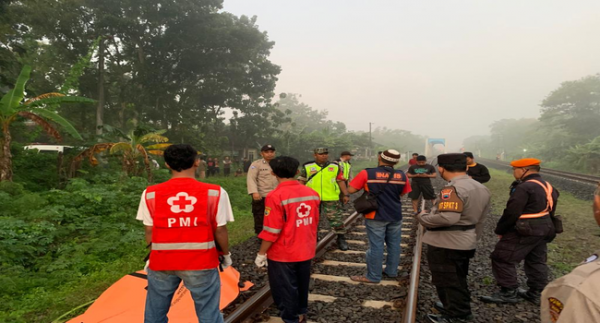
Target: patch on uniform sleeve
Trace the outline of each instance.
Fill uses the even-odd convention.
[[[271,208],[269,207],[265,207],[264,217],[265,216],[269,216],[270,212],[271,212]]]
[[[250,166],[250,169],[256,169],[256,166]]]
[[[589,263],[597,260],[598,259],[598,255],[594,254],[592,255],[585,260],[584,263]]]
[[[564,304],[558,299],[553,297],[549,297],[551,298],[548,298],[549,305],[549,309],[551,320],[554,323],[558,321],[560,314],[564,308]]]
[[[438,210],[446,212],[455,212],[459,213],[463,211],[463,202],[457,194],[455,188],[452,186],[446,187],[441,190],[440,194],[440,198],[438,204]]]

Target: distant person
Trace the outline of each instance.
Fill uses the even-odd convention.
[[[475,162],[473,152],[463,152],[467,158],[467,163],[468,169],[467,174],[473,179],[482,184],[488,182],[491,178],[489,171],[486,166]]]
[[[224,176],[227,177],[229,176],[231,172],[231,168],[232,162],[227,155],[223,161],[223,164]]]
[[[254,221],[254,230],[257,236],[263,229],[263,222],[265,214],[265,198],[267,194],[276,188],[278,184],[277,178],[273,174],[269,162],[275,158],[275,147],[269,144],[266,144],[261,149],[261,153],[262,159],[256,160],[251,164],[247,173],[247,190],[252,199],[252,210]]]
[[[248,171],[250,167],[252,162],[247,158],[249,157],[245,157],[243,160],[243,169],[244,173],[248,173]]]
[[[350,195],[363,189],[377,194],[378,210],[364,214],[369,248],[366,253],[366,259],[367,267],[365,276],[351,276],[351,280],[369,283],[379,283],[384,275],[388,278],[394,278],[398,276],[398,268],[400,261],[401,248],[402,206],[400,197],[411,191],[405,172],[393,168],[400,161],[400,153],[392,149],[388,149],[378,156],[379,166],[375,168],[368,168],[359,172],[350,184],[349,191]],[[387,257],[385,257],[385,270],[383,270],[384,256],[384,244],[387,251]]]
[[[243,175],[242,169],[240,168],[238,168],[235,173],[234,177],[242,177]]]
[[[214,160],[214,175],[220,175],[220,166],[219,159],[215,157]]]
[[[542,293],[541,300],[541,314],[542,322],[568,323],[575,322],[600,322],[600,305],[598,303],[597,291],[600,286],[600,250],[598,250],[590,256],[570,273],[553,281],[546,286]],[[594,194],[593,208],[594,218],[600,227],[600,183]]]
[[[199,162],[199,164],[196,173],[196,178],[200,179],[201,180],[206,178],[206,174],[207,164],[205,160],[204,160],[202,156],[200,156],[199,158],[198,156]]]
[[[337,235],[337,243],[338,249],[344,251],[348,250],[348,245],[345,239],[346,230],[344,226],[342,205],[348,203],[349,196],[341,169],[337,163],[328,161],[328,148],[316,148],[314,151],[314,161],[307,162],[302,165],[298,179],[302,183],[316,191],[319,195],[321,199],[321,214],[327,218],[331,227]],[[342,191],[343,197],[342,203],[339,202],[340,195]]]
[[[558,202],[559,192],[540,176],[540,160],[533,158],[525,158],[510,162],[513,170],[513,175],[516,180],[511,187],[510,196],[505,209],[496,226],[495,233],[500,237],[490,257],[492,261],[492,270],[497,284],[502,289],[492,295],[480,297],[481,301],[488,303],[517,303],[521,298],[540,306],[540,294],[548,282],[547,249],[547,244],[555,238],[556,232],[552,219]],[[518,289],[519,285],[517,273],[517,266],[524,260],[524,268],[529,289],[526,291]]]
[[[214,168],[215,162],[214,164],[213,158],[209,157],[207,161],[208,172],[207,173],[207,178],[211,176],[214,176]]]
[[[147,276],[148,282],[144,323],[167,323],[167,316],[172,299],[182,280],[194,300],[197,318],[201,322],[224,322],[219,308],[221,283],[218,270],[219,262],[224,269],[232,264],[228,243],[227,222],[233,221],[232,209],[227,192],[217,185],[200,182],[195,179],[195,172],[200,160],[196,158],[197,152],[191,145],[177,144],[168,147],[164,153],[165,165],[171,170],[172,176],[167,182],[147,187],[143,193],[138,210],[137,219],[142,220],[145,226],[146,241],[151,247]],[[217,247],[225,254],[220,262]]]
[[[348,151],[344,151],[340,154],[340,158],[335,161],[338,163],[342,170],[343,178],[344,176],[346,186],[348,187],[349,183],[353,178],[352,173],[352,165],[350,162],[353,156],[355,156]],[[340,191],[340,201],[343,201],[343,195]]]
[[[436,207],[429,212],[423,212],[417,216],[418,221],[427,229],[423,236],[423,242],[427,244],[427,259],[431,273],[432,282],[436,289],[440,302],[435,302],[434,307],[442,314],[427,314],[427,322],[444,323],[462,322],[472,319],[470,291],[468,287],[467,278],[470,259],[474,257],[477,243],[481,239],[484,228],[484,221],[491,206],[491,193],[486,187],[470,178],[466,175],[467,167],[465,154],[453,153],[438,155],[438,169],[442,178],[450,183],[440,191]]]
[[[431,182],[431,178],[435,178],[437,176],[435,168],[431,165],[427,164],[427,160],[425,156],[421,155],[417,157],[417,164],[410,166],[407,172],[407,176],[411,179],[411,187],[412,191],[408,194],[412,201],[413,211],[415,215],[419,213],[419,199],[422,194],[423,199],[431,201],[435,199],[435,193]]]
[[[319,218],[319,196],[315,191],[301,184],[294,178],[298,172],[299,161],[291,157],[281,156],[271,160],[269,164],[279,184],[275,189],[267,194],[264,225],[259,237],[262,241],[255,263],[259,268],[267,265],[269,282],[273,299],[281,313],[281,317],[284,322],[307,322],[309,286],[312,260],[315,256]]]
[[[412,157],[408,162],[410,166],[418,164],[417,163],[417,158],[419,155],[418,153],[414,153],[413,152]]]

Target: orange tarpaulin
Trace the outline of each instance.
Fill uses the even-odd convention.
[[[98,323],[103,322],[120,323],[143,322],[146,294],[147,281],[144,270],[123,277],[106,290],[88,309],[85,313],[67,322],[68,323]],[[177,323],[198,322],[193,301],[189,292],[182,283],[174,295],[168,315],[169,322]],[[221,292],[220,309],[224,308],[238,297],[240,289],[238,285],[240,273],[231,266],[220,273],[221,285]],[[242,290],[248,290],[253,283],[247,282]]]

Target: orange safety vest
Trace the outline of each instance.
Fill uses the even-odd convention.
[[[150,213],[153,219],[152,244],[149,267],[153,270],[200,270],[216,268],[219,264],[218,255],[214,239],[214,233],[217,226],[216,219],[217,209],[220,197],[220,186],[199,182],[191,178],[177,178],[147,188],[145,198]]]
[[[552,197],[552,193],[553,189],[550,183],[546,182],[546,185],[542,184],[540,181],[536,180],[529,180],[528,182],[536,183],[542,187],[546,193],[547,202],[547,206],[545,210],[539,213],[531,214],[523,214],[519,217],[522,219],[526,219],[537,218],[542,217],[549,214],[553,207],[554,202]]]

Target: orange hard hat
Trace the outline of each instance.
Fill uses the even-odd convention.
[[[533,158],[522,158],[524,159],[515,160],[510,163],[511,166],[514,167],[518,167],[539,166],[541,162],[539,159]]]

